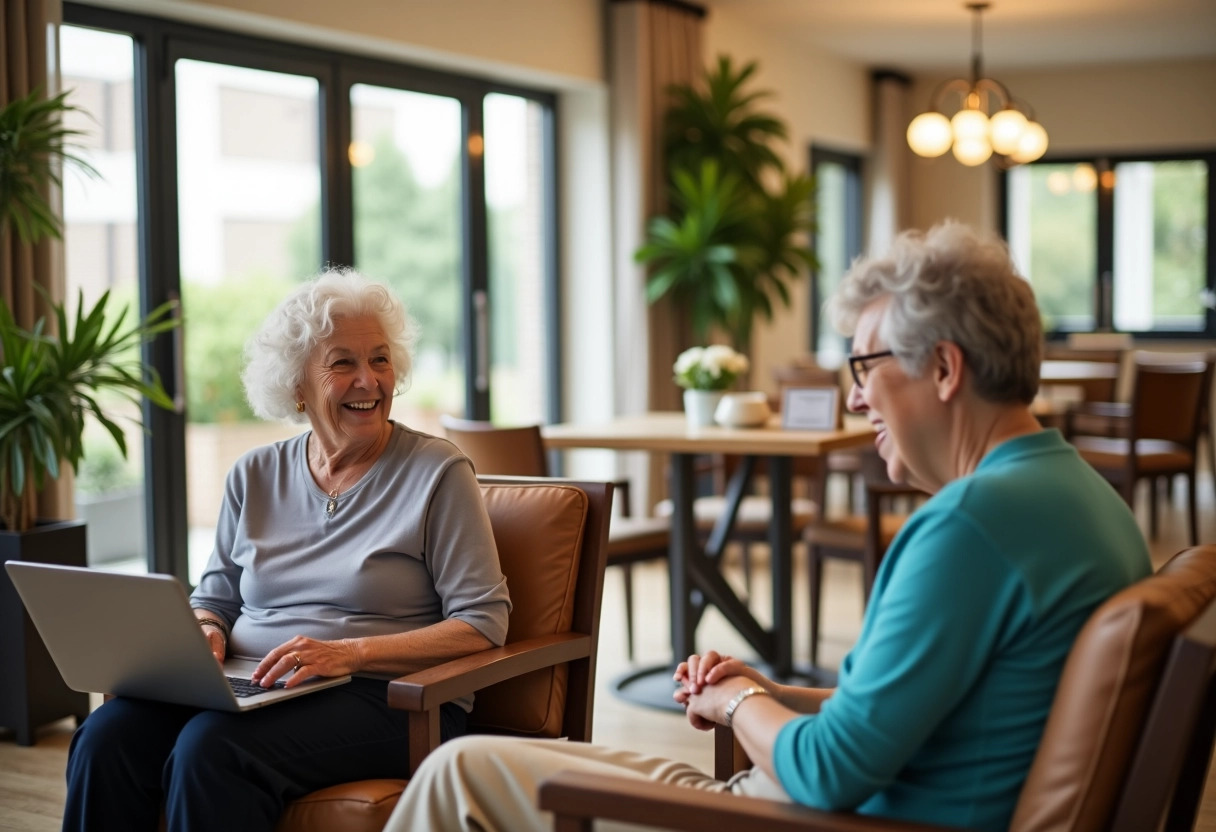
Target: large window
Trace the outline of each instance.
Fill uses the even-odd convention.
[[[413,374],[393,417],[425,432],[439,432],[440,413],[518,422],[557,420],[557,321],[552,94],[358,56],[67,3],[61,33],[63,84],[88,116],[71,125],[89,130],[88,151],[102,178],[64,183],[69,294],[81,287],[89,299],[106,287],[145,311],[170,298],[180,298],[185,324],[176,338],[158,338],[147,355],[180,405],[178,412],[146,411],[146,434],[133,425],[128,444],[137,450],[126,467],[91,452],[88,457],[117,470],[84,471],[85,488],[127,487],[144,495],[147,534],[138,518],[126,526],[143,540],[122,543],[121,556],[188,579],[196,578],[209,552],[226,470],[246,449],[300,431],[300,425],[265,425],[252,416],[240,385],[243,344],[269,309],[294,285],[328,264],[352,266],[397,290],[420,325]]]
[[[845,351],[844,340],[833,328],[824,311],[824,305],[853,261],[861,252],[862,241],[861,156],[814,146],[811,150],[811,170],[815,181],[816,221],[814,244],[817,267],[814,272],[811,291],[810,348],[820,366],[835,367],[842,363]]]
[[[1148,336],[1215,337],[1216,272],[1212,247],[1215,199],[1211,179],[1216,153],[1170,156],[1108,157],[1049,161],[1016,168],[1006,173],[1006,232],[1015,260],[1034,286],[1048,332],[1118,331]]]

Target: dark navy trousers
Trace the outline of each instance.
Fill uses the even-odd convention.
[[[244,713],[230,713],[117,697],[94,711],[75,732],[69,752],[64,832],[156,830],[163,805],[170,832],[217,832],[221,830],[272,830],[288,802],[309,792],[338,783],[364,779],[408,777],[408,714],[386,706],[387,682],[356,678],[347,684]],[[444,740],[464,734],[467,714],[451,703],[441,711],[441,735]]]

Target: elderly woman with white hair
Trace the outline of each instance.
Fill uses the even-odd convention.
[[[684,764],[585,744],[474,738],[454,741],[428,758],[412,781],[387,828],[391,832],[428,828],[521,830],[550,828],[552,821],[535,807],[539,782],[562,769],[621,775],[945,826],[1004,831],[1034,756],[1069,649],[1090,613],[1105,599],[1151,571],[1146,544],[1125,503],[1054,430],[1043,430],[1029,410],[1038,386],[1042,331],[1032,289],[1015,271],[1005,245],[952,222],[923,233],[900,234],[888,256],[855,263],[832,301],[836,326],[852,337],[850,409],[865,415],[876,430],[876,446],[892,477],[935,493],[900,530],[881,564],[857,642],[841,666],[836,689],[809,689],[774,682],[739,660],[713,652],[690,657],[677,668],[675,700],[683,704],[694,728],[730,725],[756,767],[724,784]]]
[[[76,732],[69,755],[64,830],[155,830],[163,806],[169,830],[273,830],[286,802],[318,788],[361,778],[408,777],[408,716],[387,706],[387,679],[504,643],[510,604],[487,515],[470,462],[449,443],[390,421],[390,402],[411,369],[412,326],[403,305],[387,288],[349,271],[331,271],[301,285],[274,310],[247,346],[246,393],[258,416],[309,423],[310,431],[244,454],[228,475],[212,555],[190,602],[218,661],[236,655],[261,658],[252,681],[268,688],[283,679],[290,689],[309,678],[353,675],[352,682],[244,713],[235,714],[118,697],[99,707]],[[440,729],[444,739],[463,734],[471,700],[443,706]]]

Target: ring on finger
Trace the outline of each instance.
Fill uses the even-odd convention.
[[[297,670],[301,667],[302,663],[302,658],[295,652],[293,651],[288,654],[295,659],[295,663],[292,669]]]

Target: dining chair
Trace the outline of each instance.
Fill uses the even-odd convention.
[[[476,693],[468,732],[591,741],[596,662],[607,535],[613,488],[610,483],[527,477],[505,478],[478,476],[512,602],[505,646],[464,656],[389,682],[389,706],[409,711],[409,766],[411,775],[439,742],[439,711],[441,704]],[[409,781],[398,778],[346,783],[319,790],[289,803],[275,832],[380,832]]]
[[[1071,431],[1088,435],[1116,436],[1120,430],[1118,421],[1098,411],[1086,411],[1084,406],[1097,402],[1115,402],[1118,398],[1122,364],[1127,350],[1123,348],[1090,348],[1048,343],[1044,352],[1044,360],[1094,363],[1115,366],[1116,370],[1110,377],[1078,378],[1059,385],[1045,380],[1041,386],[1072,388],[1079,390],[1081,394],[1080,400],[1069,403],[1063,415],[1063,429],[1066,434]],[[1048,426],[1059,426],[1057,414],[1056,423]]]
[[[526,476],[539,477],[548,475],[548,459],[539,425],[500,427],[486,421],[461,419],[443,413],[440,420],[445,434],[472,462],[479,474]],[[662,517],[640,518],[631,515],[629,480],[618,480],[614,482],[617,498],[613,503],[619,511],[611,519],[606,557],[608,565],[621,568],[625,609],[627,658],[632,661],[634,657],[634,620],[633,563],[667,558],[670,545],[670,520]]]
[[[906,502],[928,496],[921,490],[911,486],[893,483],[885,476],[885,470],[875,474],[873,464],[867,460],[865,467],[870,474],[865,483],[864,513],[850,512],[842,516],[818,519],[807,526],[803,533],[803,541],[807,543],[810,633],[810,664],[817,667],[822,613],[823,562],[830,558],[856,562],[862,566],[862,600],[867,603],[878,567],[888,547],[907,519],[909,513],[895,510],[897,498],[907,498]]]
[[[1182,832],[1193,828],[1216,736],[1216,547],[1208,544],[1181,551],[1157,573],[1116,594],[1095,611],[1079,635],[1067,659],[1034,761],[1023,785],[1009,828],[1010,832]],[[798,805],[634,779],[563,772],[540,784],[539,806],[555,814],[554,830],[590,832],[593,818],[694,832],[710,828],[770,830],[774,832],[929,832],[940,827],[843,812],[825,812]],[[715,777],[724,780],[749,762],[728,728],[715,728]]]
[[[1129,506],[1134,506],[1136,484],[1144,478],[1151,481],[1182,475],[1187,483],[1189,542],[1198,543],[1196,495],[1196,473],[1199,437],[1211,390],[1212,368],[1211,356],[1203,353],[1156,353],[1138,352],[1134,354],[1131,399],[1126,407],[1096,405],[1077,411],[1102,413],[1112,418],[1122,414],[1124,426],[1119,436],[1088,436],[1068,429],[1069,439],[1084,459],[1120,490]],[[1158,530],[1158,515],[1155,488],[1149,487],[1150,534],[1155,540]]]

